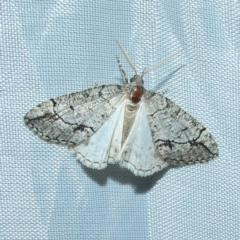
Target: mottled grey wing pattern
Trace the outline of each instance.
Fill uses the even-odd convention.
[[[103,85],[87,89],[82,91],[64,95],[51,99],[40,104],[29,111],[24,118],[26,125],[36,134],[42,139],[47,141],[69,145],[73,145],[78,144],[87,140],[97,131],[117,107],[123,100],[125,94],[124,87],[119,85]]]
[[[162,159],[170,164],[178,165],[191,164],[199,162],[206,162],[215,157],[218,156],[218,148],[216,143],[209,131],[199,122],[170,100],[158,93],[146,91],[144,95],[144,100],[146,103],[148,114],[148,119],[154,143]]]

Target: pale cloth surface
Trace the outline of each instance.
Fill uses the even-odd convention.
[[[170,239],[240,239],[239,224],[239,156],[240,130],[239,41],[240,37],[239,22],[240,3],[236,1],[204,1],[200,0],[182,1],[138,1],[76,1],[72,0],[56,1],[2,1],[1,9],[1,47],[1,128],[0,219],[0,239],[6,240],[85,239]],[[44,100],[63,94],[94,86],[95,82],[99,84],[123,83],[116,59],[118,54],[129,78],[134,74],[121,54],[115,40],[119,41],[129,53],[140,73],[144,66],[152,66],[167,56],[185,47],[185,51],[160,68],[146,75],[145,80],[145,87],[150,90],[161,91],[168,88],[166,96],[182,107],[206,126],[213,135],[219,146],[220,156],[207,164],[200,164],[188,167],[170,168],[146,178],[136,177],[128,170],[112,164],[104,170],[94,170],[83,167],[65,147],[46,143],[35,136],[24,126],[23,117],[28,110]]]

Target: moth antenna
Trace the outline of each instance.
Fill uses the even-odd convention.
[[[128,82],[128,79],[127,75],[123,68],[119,58],[120,57],[116,56],[120,71],[121,71],[124,78],[126,84],[128,84],[129,80]]]
[[[144,74],[145,74],[156,69],[170,60],[184,50],[186,48],[184,48],[180,50],[167,57],[163,60],[157,64],[153,66],[145,71],[144,70]]]
[[[135,67],[132,61],[128,55],[126,51],[118,41],[116,41],[123,54],[131,67],[134,71],[137,76],[137,72]]]

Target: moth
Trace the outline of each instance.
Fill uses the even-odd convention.
[[[142,74],[138,74],[132,61],[123,47],[117,42],[123,54],[133,70],[135,74],[129,81],[118,58],[119,67],[123,74],[125,81],[125,85],[119,85],[115,84],[96,86],[85,90],[56,97],[48,100],[31,109],[24,117],[25,124],[38,136],[46,141],[65,145],[74,153],[81,163],[91,168],[98,169],[106,168],[108,163],[117,163],[133,172],[136,176],[148,176],[164,168],[169,165],[184,165],[207,162],[218,155],[218,147],[212,135],[203,125],[173,102],[159,93],[146,90],[144,86],[143,78],[145,74],[159,67],[162,63],[156,65],[148,70],[144,69]],[[163,61],[164,62],[173,57],[173,55]]]

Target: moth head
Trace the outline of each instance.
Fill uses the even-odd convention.
[[[137,85],[143,85],[144,83],[143,79],[143,75],[135,74],[130,80],[131,83],[135,83]]]
[[[136,104],[139,103],[143,95],[144,90],[143,85],[144,84],[143,77],[145,73],[145,69],[144,69],[141,75],[137,74],[136,74],[130,79],[131,85],[132,86],[131,89],[129,96],[129,98],[132,102]]]

